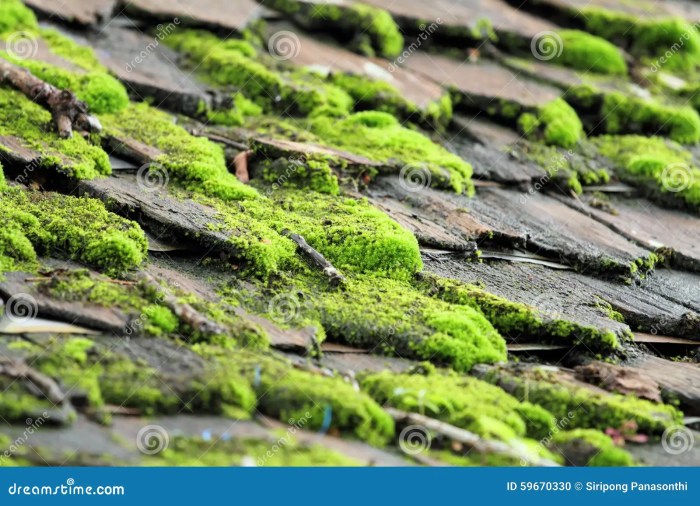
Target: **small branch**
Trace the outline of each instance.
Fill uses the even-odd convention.
[[[0,58],[0,84],[6,82],[35,102],[50,111],[59,136],[63,138],[70,138],[74,129],[87,132],[100,131],[102,127],[96,117],[88,115],[88,106],[77,98],[71,91],[57,88],[43,81],[26,70]]]
[[[162,301],[178,318],[182,322],[194,329],[207,335],[225,335],[229,332],[225,327],[207,318],[187,303],[182,303],[173,295],[168,292],[148,273],[141,272],[139,276],[142,280],[155,289],[162,297]]]
[[[530,464],[538,466],[555,467],[560,466],[556,462],[529,454],[516,447],[502,441],[486,440],[476,434],[429,417],[415,413],[411,413],[391,408],[385,408],[388,414],[398,423],[402,423],[406,425],[419,425],[449,440],[460,443],[472,449],[481,454],[502,454],[516,459],[520,459]]]
[[[321,270],[326,277],[328,277],[333,286],[345,283],[346,279],[324,256],[308,244],[304,238],[301,235],[293,233],[288,230],[283,230],[281,234],[288,237],[297,244],[298,248],[312,263],[316,267]]]

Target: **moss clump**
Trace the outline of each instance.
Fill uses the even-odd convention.
[[[548,145],[554,145],[566,148],[570,148],[576,145],[578,141],[584,137],[583,126],[575,110],[562,99],[557,98],[533,113],[528,112],[521,115],[518,120],[518,126],[525,135],[533,139],[540,139]]]
[[[147,241],[143,232],[137,224],[107,211],[102,202],[94,199],[70,197],[46,192],[26,192],[11,187],[0,194],[0,209],[10,224],[3,234],[6,254],[21,262],[32,262],[36,259],[34,251],[43,254],[55,254],[96,266],[109,275],[119,275],[140,265],[146,257]]]
[[[247,118],[254,117],[261,115],[263,110],[259,105],[248,99],[242,93],[235,93],[232,98],[232,103],[231,107],[214,110],[206,110],[206,105],[202,104],[208,124],[209,123],[227,126],[242,126],[245,122]]]
[[[605,94],[600,114],[604,121],[606,132],[610,134],[631,134],[636,133],[666,136],[677,142],[687,144],[693,144],[700,141],[700,115],[691,107],[668,106],[651,101],[627,96],[619,92],[613,92]]]
[[[296,270],[293,278],[270,287],[278,299],[273,298],[268,292],[254,296],[249,291],[229,291],[226,295],[255,311],[270,316],[270,309],[280,297],[294,308],[288,312],[285,324],[302,325],[309,321],[320,322],[329,340],[339,341],[385,354],[430,361],[438,365],[447,366],[459,371],[469,371],[476,363],[492,363],[505,361],[507,356],[505,342],[480,312],[466,305],[451,304],[431,298],[404,280],[383,279],[372,275],[350,275],[342,290],[327,286],[327,282]]]
[[[616,446],[610,437],[596,430],[584,429],[578,429],[573,431],[559,432],[550,440],[550,448],[569,458],[571,465],[598,466],[608,467],[613,466],[622,466],[629,467],[635,464],[633,457],[626,451]]]
[[[179,320],[169,308],[155,304],[151,304],[143,308],[143,313],[147,322],[146,331],[151,334],[158,336],[164,334],[169,334],[175,332],[179,325]]]
[[[462,428],[488,439],[508,440],[526,436],[539,439],[548,435],[554,427],[554,416],[540,407],[526,403],[522,403],[499,388],[474,378],[462,376],[445,376],[436,373],[428,375],[414,374],[394,374],[386,371],[376,374],[371,374],[361,378],[361,387],[369,393],[377,402],[410,412],[418,412]]]
[[[381,55],[392,58],[398,55],[403,48],[403,38],[400,30],[390,14],[386,10],[356,2],[349,4],[297,2],[293,0],[262,0],[263,4],[293,16],[302,25],[331,32],[332,34],[347,33],[354,35],[352,47],[369,56]]]
[[[241,202],[239,208],[232,209],[212,200],[203,200],[219,209],[223,226],[221,230],[229,232],[231,241],[240,249],[242,258],[248,262],[254,273],[264,277],[281,269],[294,267],[298,263],[295,244],[282,234],[285,230],[302,235],[308,242],[340,269],[358,272],[371,272],[392,277],[405,279],[411,276],[422,267],[417,241],[413,235],[366,201],[349,198],[338,198],[314,192],[288,189],[269,192],[269,197]]]
[[[524,335],[557,343],[565,342],[575,345],[583,345],[592,350],[608,352],[618,349],[620,345],[617,337],[613,332],[585,326],[572,322],[551,318],[524,304],[513,302],[487,292],[481,288],[447,279],[435,277],[426,277],[426,288],[436,297],[451,303],[468,305],[481,311],[496,329],[504,335],[516,338]]]
[[[414,170],[408,172],[423,171],[423,175],[432,185],[444,188],[450,188],[459,193],[473,194],[473,186],[471,182],[472,168],[468,163],[435,143],[421,133],[405,128],[390,114],[377,111],[364,111],[339,120],[326,117],[316,118],[310,122],[310,130],[326,145],[367,157],[371,160],[392,165],[402,164]]]
[[[332,378],[296,369],[288,362],[270,355],[254,354],[244,351],[227,352],[210,346],[196,345],[195,349],[208,359],[214,359],[226,369],[239,373],[252,385],[258,396],[257,411],[283,421],[305,419],[305,430],[333,430],[352,435],[378,447],[385,444],[394,436],[394,424],[390,416],[366,394],[359,392],[340,378]]]
[[[0,3],[0,34],[12,31],[35,29],[38,25],[37,19],[31,10],[25,6],[18,0],[3,0]]]
[[[258,195],[254,189],[240,182],[235,176],[228,172],[222,148],[204,138],[192,136],[183,128],[175,124],[170,116],[145,104],[132,104],[120,113],[100,116],[106,133],[119,137],[128,137],[157,148],[164,152],[156,160],[167,172],[167,177],[181,183],[185,188],[200,192],[226,200],[238,200],[254,198]]]
[[[112,173],[107,154],[99,147],[91,144],[78,134],[69,139],[62,139],[51,129],[52,121],[50,113],[30,100],[22,94],[13,90],[0,88],[0,136],[10,136],[21,140],[26,147],[38,151],[42,156],[42,166],[59,168],[75,178],[88,179]]]
[[[306,188],[316,192],[333,195],[338,195],[339,191],[338,179],[333,168],[337,166],[339,171],[343,170],[346,164],[337,157],[315,154],[298,159],[290,158],[282,158],[272,159],[266,156],[266,160],[262,164],[262,179],[271,185],[266,191],[268,195],[281,188]],[[265,155],[265,149],[255,149],[256,153],[261,153]]]
[[[562,30],[557,33],[561,40],[561,54],[552,59],[552,62],[586,72],[592,72],[611,75],[625,75],[627,71],[627,66],[620,50],[613,44],[601,38],[579,30]]]
[[[48,399],[42,398],[44,396],[37,397],[29,388],[24,386],[24,382],[4,375],[0,375],[0,409],[4,420],[8,423],[12,423],[25,424],[28,418],[34,419],[43,416],[44,413],[52,411],[55,407]],[[0,445],[0,451],[4,450],[5,446]]]
[[[611,394],[580,386],[561,377],[554,373],[538,368],[525,369],[514,372],[496,368],[490,371],[482,378],[501,387],[520,400],[539,405],[550,412],[559,420],[569,419],[567,428],[589,428],[603,431],[609,428],[618,428],[631,421],[636,422],[639,432],[656,434],[662,432],[668,427],[681,422],[682,413],[670,405],[658,404],[627,395]]]
[[[352,109],[352,99],[343,91],[337,87],[326,84],[313,73],[301,71],[279,70],[271,56],[260,53],[248,42],[234,39],[222,40],[207,32],[192,31],[184,30],[170,35],[165,41],[177,50],[186,53],[193,68],[206,80],[216,85],[232,87],[254,102],[266,112],[283,111],[288,114],[305,116],[322,111],[327,113],[331,111],[334,115],[345,114]]]
[[[236,466],[247,465],[284,467],[329,466],[357,466],[360,462],[317,444],[306,445],[298,443],[292,435],[281,432],[279,438],[259,439],[216,437],[216,441],[200,438],[187,438],[179,435],[171,438],[168,446],[162,453],[145,459],[144,464],[160,466]]]
[[[35,368],[57,380],[68,391],[84,393],[91,409],[100,409],[105,403],[136,408],[148,416],[157,413],[172,414],[184,412],[218,414],[234,417],[247,417],[254,407],[255,397],[247,382],[230,370],[224,370],[210,365],[207,370],[196,376],[180,376],[176,379],[156,368],[143,359],[134,357],[115,350],[113,346],[85,338],[74,338],[62,339],[54,338],[43,346],[38,346],[25,357]]]
[[[692,154],[677,144],[659,137],[625,136],[603,136],[594,139],[594,143],[603,155],[612,160],[618,170],[618,175],[622,180],[645,187],[651,196],[664,201],[677,201],[689,208],[696,210],[700,209],[700,171],[693,162]]]
[[[640,18],[631,14],[603,9],[598,7],[587,7],[580,10],[579,19],[583,20],[587,31],[614,42],[623,42],[629,52],[639,58],[649,61],[656,60],[655,64],[660,65],[659,59],[664,58],[662,65],[671,71],[686,71],[695,69],[700,61],[700,36],[692,25],[680,18]]]

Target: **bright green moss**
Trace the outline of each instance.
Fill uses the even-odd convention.
[[[262,108],[258,105],[240,93],[236,93],[232,99],[233,103],[230,109],[212,110],[206,111],[206,116],[209,122],[213,124],[217,124],[227,126],[242,126],[247,118],[259,116],[262,112]]]
[[[209,360],[215,359],[226,369],[240,373],[254,388],[258,396],[257,410],[264,414],[286,422],[290,420],[305,420],[304,427],[308,430],[336,430],[346,434],[350,434],[371,444],[381,446],[387,443],[394,435],[394,421],[367,395],[354,389],[352,385],[337,377],[332,378],[296,369],[287,361],[270,355],[254,354],[244,351],[228,352],[209,346],[197,345],[193,348]]]
[[[573,382],[569,382],[542,368],[525,369],[512,372],[497,368],[486,374],[483,379],[501,387],[521,401],[527,401],[540,406],[552,413],[559,420],[568,420],[566,427],[570,429],[581,428],[589,428],[604,431],[608,428],[619,428],[631,421],[635,422],[640,433],[661,433],[668,427],[681,422],[682,413],[670,405],[658,404],[629,395],[612,394],[580,386]]]
[[[268,194],[282,188],[306,188],[316,192],[333,195],[338,195],[339,191],[338,179],[333,168],[337,167],[341,172],[346,164],[341,160],[335,157],[323,155],[309,155],[301,159],[274,158],[274,155],[268,155],[263,144],[257,147],[255,151],[264,156],[265,160],[262,164],[262,179],[271,185],[267,190]]]
[[[396,374],[387,371],[361,377],[361,387],[379,403],[403,410],[423,414],[462,428],[488,439],[510,440],[519,437],[544,438],[554,428],[554,416],[540,407],[526,403],[522,403],[499,388],[474,378],[463,376],[444,376],[440,374],[423,375],[419,374]]]
[[[264,4],[275,9],[294,16],[302,25],[315,27],[334,34],[341,32],[354,34],[354,40],[352,46],[364,54],[371,56],[379,55],[391,58],[397,56],[403,48],[403,38],[400,30],[390,14],[382,9],[357,2],[348,4],[328,3],[300,3],[293,0],[263,0]]]
[[[66,196],[45,192],[27,192],[16,189],[7,189],[0,196],[0,208],[11,224],[7,229],[14,239],[10,242],[5,234],[5,243],[11,245],[14,259],[31,263],[35,259],[27,239],[38,253],[65,256],[97,267],[109,275],[119,275],[140,265],[146,257],[147,241],[141,228],[135,223],[120,217],[106,210],[102,202],[94,199]]]
[[[557,319],[553,319],[539,313],[536,309],[520,303],[510,301],[487,292],[477,286],[464,284],[444,278],[430,277],[427,280],[427,289],[437,297],[451,303],[468,305],[481,311],[496,329],[503,334],[516,338],[524,335],[537,339],[543,339],[553,342],[564,342],[576,345],[584,345],[589,349],[610,352],[620,347],[617,336],[612,332]]]
[[[231,39],[224,41],[207,32],[187,31],[179,31],[170,35],[166,40],[168,44],[187,55],[191,64],[203,78],[216,85],[235,88],[267,112],[284,112],[288,114],[306,116],[322,111],[327,114],[338,115],[346,114],[352,107],[352,98],[339,88],[328,84],[312,73],[299,70],[278,70],[276,61],[270,56],[256,51],[248,42]]]
[[[13,31],[29,30],[37,28],[38,23],[36,17],[30,9],[24,6],[22,2],[18,0],[2,0],[0,3],[0,34]]]
[[[574,30],[561,30],[556,33],[561,38],[561,54],[552,59],[552,62],[586,72],[614,75],[626,75],[627,67],[621,52],[616,46],[601,38],[582,31]]]
[[[238,208],[225,207],[214,201],[207,201],[220,211],[220,218],[224,224],[223,230],[230,233],[231,241],[240,248],[243,257],[257,274],[265,276],[280,269],[292,266],[297,262],[296,245],[281,233],[285,230],[301,235],[339,269],[360,272],[372,272],[392,277],[407,279],[422,267],[417,241],[413,235],[366,201],[349,198],[339,198],[304,190],[281,189],[270,192],[268,197],[241,202]]]
[[[433,142],[421,133],[405,128],[392,116],[386,113],[375,111],[364,111],[340,120],[323,117],[316,118],[310,122],[310,130],[326,145],[364,156],[372,160],[383,163],[408,165],[415,171],[419,169],[427,172],[424,176],[432,185],[444,188],[450,188],[457,192],[470,194],[474,192],[471,181],[472,167],[465,161]]]
[[[618,92],[605,93],[602,109],[600,113],[605,125],[605,132],[612,134],[626,134],[635,133],[666,136],[677,142],[687,144],[693,144],[700,141],[700,116],[692,107],[667,106],[656,102],[628,96]]]
[[[150,305],[143,308],[143,313],[147,322],[146,331],[153,335],[169,334],[174,332],[177,330],[179,323],[178,318],[172,312],[170,309],[159,305]]]
[[[573,108],[562,99],[558,98],[543,106],[535,113],[523,113],[518,120],[518,126],[524,134],[530,138],[543,140],[546,144],[569,148],[575,146],[580,139],[584,137],[583,124]]]
[[[650,192],[651,196],[666,200],[678,201],[693,209],[700,209],[700,171],[693,162],[692,154],[677,144],[659,137],[625,136],[605,136],[594,139],[594,143],[603,155],[611,159],[618,169],[618,177],[631,183],[644,185]]]
[[[571,463],[575,465],[598,466],[622,466],[629,467],[635,464],[633,457],[627,451],[615,446],[611,438],[599,431],[587,429],[578,429],[565,432],[560,432],[553,436],[550,442],[550,448],[554,451],[558,451],[565,455],[569,453],[582,460]]]
[[[239,200],[257,197],[257,192],[252,188],[242,183],[232,174],[228,172],[222,148],[204,138],[192,136],[183,128],[175,123],[170,116],[146,104],[134,104],[117,114],[100,116],[107,135],[128,137],[160,149],[164,153],[156,161],[167,173],[167,179],[176,180],[188,189],[197,191],[226,200]]]
[[[4,375],[0,375],[0,411],[4,420],[9,423],[25,424],[28,418],[34,419],[40,417],[44,413],[54,409],[54,405],[47,399],[42,396],[37,396],[24,386],[24,381],[14,379]],[[0,445],[0,452],[6,448]]]
[[[108,155],[99,147],[91,144],[81,136],[75,135],[69,139],[60,139],[56,133],[52,131],[52,121],[50,113],[18,92],[0,87],[0,135],[17,137],[26,147],[39,151],[43,156],[42,165],[59,167],[75,178],[88,179],[111,173]]]
[[[686,71],[695,69],[700,61],[700,37],[695,28],[681,18],[644,19],[630,14],[602,9],[598,7],[587,7],[580,10],[581,14],[578,19],[583,20],[587,31],[611,41],[625,41],[626,49],[635,56],[649,61],[653,61],[655,66],[662,66],[672,71]]]
[[[330,466],[357,466],[360,462],[317,444],[299,444],[290,432],[297,429],[290,428],[287,433],[281,433],[278,439],[218,438],[212,440],[179,436],[172,437],[167,448],[157,455],[145,458],[144,465],[165,466],[234,466],[247,465],[285,467]]]

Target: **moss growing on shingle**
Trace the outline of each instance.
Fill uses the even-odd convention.
[[[575,110],[561,98],[557,98],[534,112],[527,112],[521,115],[518,120],[518,125],[521,131],[528,137],[534,139],[541,139],[545,144],[571,148],[584,136],[583,126]]]
[[[603,155],[611,159],[618,169],[618,175],[622,180],[645,187],[653,197],[666,201],[676,201],[692,209],[700,210],[700,170],[693,162],[691,153],[683,149],[680,145],[659,137],[625,136],[603,136],[594,139],[594,143]]]
[[[80,135],[75,135],[69,139],[62,139],[53,131],[51,114],[47,111],[17,91],[0,88],[0,135],[16,137],[28,148],[36,150],[42,154],[41,165],[48,167],[61,167],[70,175],[79,179],[89,179],[102,175],[107,175],[111,173],[111,168],[107,154],[98,146],[94,146]]]
[[[627,66],[620,50],[614,45],[602,38],[577,30],[561,30],[555,33],[561,38],[561,54],[554,57],[551,61],[558,64],[586,72],[614,75],[625,75],[627,71]]]
[[[549,446],[552,451],[557,451],[565,455],[575,456],[575,460],[570,463],[574,465],[597,466],[623,466],[627,467],[635,464],[633,457],[627,451],[615,446],[611,438],[599,431],[588,429],[578,429],[570,431],[559,432],[552,437]]]
[[[0,194],[0,206],[10,225],[6,228],[5,243],[5,254],[21,262],[33,263],[36,259],[33,251],[43,254],[55,254],[96,266],[108,275],[120,275],[140,265],[146,257],[147,241],[143,232],[137,224],[107,211],[102,202],[94,199],[72,197],[45,192],[26,192],[10,187]]]
[[[499,388],[475,378],[464,376],[447,376],[436,373],[428,375],[414,374],[395,374],[386,371],[379,373],[362,376],[360,380],[361,387],[379,403],[406,411],[421,413],[467,430],[488,439],[510,440],[519,437],[544,438],[554,429],[554,416],[542,408],[528,403],[522,403]]]

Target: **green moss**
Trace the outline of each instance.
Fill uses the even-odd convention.
[[[9,423],[25,424],[28,418],[35,419],[41,416],[45,413],[54,409],[54,405],[47,399],[36,396],[30,389],[23,386],[24,382],[16,380],[7,376],[0,375],[0,409],[4,420]],[[0,450],[4,450],[5,446],[0,445]]]
[[[196,345],[195,349],[209,360],[214,359],[226,369],[242,374],[254,388],[258,396],[257,411],[280,420],[305,420],[305,430],[336,430],[346,434],[350,434],[371,444],[380,446],[385,444],[394,436],[394,421],[367,395],[354,389],[352,385],[337,377],[332,378],[296,369],[288,362],[270,355],[254,354],[245,351],[227,352],[210,346]]]
[[[360,462],[317,444],[299,444],[293,435],[288,433],[294,429],[290,428],[288,432],[280,435],[279,439],[226,438],[222,437],[213,441],[200,438],[187,438],[183,436],[171,437],[167,447],[162,453],[145,459],[144,464],[160,466],[235,466],[246,465],[286,467],[329,466],[357,466]]]
[[[623,180],[633,184],[642,185],[649,190],[650,196],[666,201],[677,201],[694,210],[700,209],[700,170],[694,164],[691,153],[675,143],[659,137],[623,136],[601,136],[593,141],[603,155],[612,160],[618,170],[618,176]]]
[[[518,120],[518,126],[528,138],[540,139],[547,144],[569,148],[575,146],[580,139],[584,137],[583,125],[575,111],[560,97],[543,106],[536,113],[523,113]]]
[[[579,19],[583,20],[587,31],[612,41],[623,41],[627,50],[635,56],[649,61],[654,60],[656,66],[664,65],[668,70],[677,71],[686,71],[696,68],[700,59],[700,36],[694,28],[687,22],[680,18],[643,18],[617,11],[606,10],[598,7],[587,7],[580,10]],[[658,61],[664,57],[664,62]]]
[[[350,4],[297,2],[293,0],[263,0],[264,4],[287,14],[292,15],[304,25],[318,28],[335,34],[339,32],[352,33],[356,37],[352,45],[361,52],[369,56],[380,55],[391,58],[397,56],[403,48],[403,38],[400,30],[391,16],[386,10],[356,2]]]
[[[164,333],[169,334],[174,332],[177,330],[179,323],[178,318],[172,312],[170,309],[159,305],[150,305],[143,308],[143,313],[147,321],[146,331],[153,335],[160,335]]]
[[[609,428],[618,428],[631,421],[635,422],[640,433],[648,433],[655,434],[663,432],[667,427],[680,423],[683,414],[671,405],[658,404],[629,395],[612,394],[580,386],[542,368],[521,369],[515,373],[502,369],[493,369],[483,379],[500,386],[520,400],[539,405],[550,412],[559,420],[569,419],[567,429],[588,428],[603,431]]]
[[[693,144],[700,141],[700,116],[692,107],[667,106],[656,102],[628,96],[618,92],[605,93],[602,109],[600,113],[604,121],[606,132],[612,134],[625,134],[636,133],[666,136],[677,142],[687,144]]]
[[[296,270],[293,278],[270,286],[272,293],[253,294],[248,286],[245,290],[231,290],[224,296],[233,298],[245,306],[274,319],[275,304],[284,304],[291,307],[285,313],[285,323],[297,326],[309,321],[320,322],[329,340],[338,341],[383,354],[425,360],[460,371],[468,371],[476,363],[493,363],[507,360],[505,342],[481,313],[467,305],[451,304],[429,297],[406,281],[384,279],[370,275],[351,275],[341,289],[329,287],[325,281]]]
[[[120,275],[140,265],[146,257],[147,241],[143,232],[137,224],[107,211],[101,201],[87,198],[79,198],[44,192],[27,192],[16,189],[8,189],[0,194],[0,208],[11,224],[3,235],[6,253],[10,251],[12,258],[22,262],[33,262],[36,258],[33,252],[63,256],[96,266],[109,275]]]
[[[474,378],[462,376],[444,376],[440,374],[423,375],[419,374],[395,374],[385,371],[361,377],[361,387],[369,393],[377,402],[406,411],[424,414],[475,433],[489,439],[509,440],[526,436],[539,439],[548,435],[554,426],[554,416],[540,407],[526,403],[522,403],[499,388]]]
[[[451,303],[468,305],[481,311],[496,329],[503,334],[515,338],[525,336],[557,343],[565,342],[575,345],[583,345],[592,350],[609,352],[619,348],[618,337],[612,332],[559,319],[555,319],[539,313],[537,309],[520,303],[510,301],[487,292],[477,286],[464,284],[452,280],[435,277],[426,277],[426,290],[430,290],[437,297]]]
[[[266,193],[270,193],[282,188],[304,188],[321,193],[333,195],[338,195],[339,191],[338,179],[333,168],[338,167],[338,171],[342,171],[345,165],[343,161],[335,157],[323,155],[309,155],[299,159],[289,158],[276,158],[267,154],[263,144],[256,147],[255,152],[263,155],[265,160],[262,164],[262,179],[271,185]]]
[[[108,175],[111,171],[108,156],[100,147],[91,144],[81,136],[75,135],[69,139],[60,139],[52,128],[52,121],[50,113],[27,98],[22,94],[13,90],[0,88],[0,135],[16,137],[28,148],[36,150],[42,154],[42,165],[47,166],[59,167],[72,176],[81,179],[88,179],[103,175]]]
[[[232,98],[233,105],[228,109],[214,110],[210,110],[206,111],[206,117],[208,121],[213,124],[217,124],[227,126],[242,126],[247,118],[258,116],[262,114],[262,108],[258,105],[240,93],[236,93]]]
[[[18,0],[3,0],[0,3],[0,34],[13,31],[29,30],[37,28],[38,23],[36,17],[28,7],[24,6],[22,2]]]
[[[132,138],[143,143],[160,149],[164,153],[155,160],[166,172],[166,179],[175,180],[188,189],[200,191],[208,195],[219,197],[223,200],[239,200],[257,197],[257,192],[252,188],[242,183],[232,174],[228,172],[222,148],[204,138],[192,136],[183,128],[175,123],[170,116],[146,104],[133,104],[120,113],[100,116],[107,135]]]
[[[338,198],[314,192],[288,189],[280,189],[269,193],[269,197],[241,202],[239,208],[233,209],[211,200],[205,201],[220,210],[220,218],[224,225],[223,230],[230,234],[230,240],[241,250],[241,254],[255,273],[265,276],[284,268],[290,268],[298,263],[295,244],[281,233],[285,230],[300,234],[339,269],[358,272],[374,272],[382,275],[406,279],[422,267],[417,241],[413,235],[366,201],[349,198]]]
[[[557,433],[550,441],[550,447],[564,455],[571,454],[577,456],[577,462],[573,462],[574,465],[599,466],[622,466],[629,467],[635,464],[633,457],[626,451],[614,445],[613,440],[608,436],[596,430],[583,429]]]
[[[400,164],[424,172],[424,177],[434,186],[453,189],[455,192],[473,194],[473,187],[471,182],[472,168],[468,163],[435,143],[421,133],[405,128],[391,115],[377,111],[364,111],[339,120],[325,117],[315,118],[310,124],[310,130],[317,135],[323,144],[363,156],[375,161],[395,165]]]
[[[561,38],[561,54],[552,59],[552,62],[586,72],[593,72],[614,75],[626,75],[627,67],[621,52],[616,46],[601,38],[579,30],[561,30],[556,33]]]

